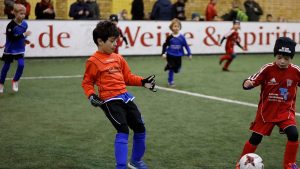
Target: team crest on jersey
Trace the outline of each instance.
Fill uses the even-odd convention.
[[[288,100],[288,93],[289,95],[288,90],[287,88],[279,88],[280,94],[286,102],[287,98]]]
[[[287,87],[288,87],[292,86],[293,80],[289,79],[287,79]]]
[[[277,85],[279,83],[277,83],[275,78],[272,78],[268,83],[268,85]]]

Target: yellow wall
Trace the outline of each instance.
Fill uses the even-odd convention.
[[[131,4],[132,0],[112,0],[112,13],[116,14],[120,13],[123,9],[126,9],[128,13],[128,18],[131,18],[130,14],[131,8]]]
[[[289,21],[295,21],[300,22],[300,5],[299,0],[285,0],[283,4],[281,0],[256,0],[262,7],[264,11],[264,14],[261,18],[262,21],[265,21],[266,14],[272,14],[274,19],[278,18],[279,16],[283,16]],[[107,19],[110,14],[115,13],[119,13],[123,9],[127,9],[129,15],[130,13],[132,0],[96,0],[100,7],[100,12],[103,19]],[[51,0],[54,2],[54,6],[56,14],[56,19],[70,19],[68,16],[69,9],[71,4],[77,0]],[[203,15],[206,7],[209,1],[210,0],[188,0],[186,7],[186,15],[188,19],[191,19],[191,13],[197,12]],[[232,0],[218,0],[217,7],[218,13],[220,16],[224,14],[230,10]],[[144,0],[145,12],[146,16],[150,12],[156,0]],[[27,0],[31,5],[31,12],[30,19],[35,19],[34,11],[35,5],[39,0]],[[3,13],[4,5],[4,0],[0,0],[0,18],[6,18]],[[170,0],[174,3],[177,0]],[[239,0],[243,3],[245,0]]]

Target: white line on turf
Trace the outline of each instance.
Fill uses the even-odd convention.
[[[22,80],[28,80],[43,79],[59,79],[74,78],[79,78],[84,76],[81,75],[75,75],[71,76],[45,76],[29,77],[21,77]],[[14,78],[7,78],[5,79],[11,80]]]
[[[196,93],[180,90],[169,88],[168,88],[157,86],[157,89],[168,91],[169,91],[182,94],[198,97],[204,98],[212,100],[215,100],[223,102],[231,103],[236,104],[243,105],[251,107],[256,107],[257,109],[257,105],[252,103],[244,102],[241,101],[228,99],[214,96],[207,95]],[[300,116],[300,113],[296,113],[295,112],[296,116]]]
[[[235,104],[242,105],[250,107],[256,107],[257,109],[257,105],[255,104],[241,101],[228,99],[214,96],[206,95],[198,93],[196,93],[180,90],[169,88],[164,87],[156,86],[156,88],[161,90],[173,92],[181,94],[183,94],[198,97],[213,100],[230,103]],[[74,75],[72,76],[47,76],[29,77],[24,77],[20,78],[23,80],[27,80],[44,79],[55,79],[72,78],[81,78],[84,76],[80,75]],[[296,116],[300,116],[300,113],[296,113]],[[7,78],[8,80],[12,80],[12,78]]]

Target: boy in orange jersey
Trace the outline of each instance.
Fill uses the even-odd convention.
[[[115,149],[116,169],[126,169],[128,146],[129,127],[134,131],[132,153],[130,162],[128,163],[128,167],[134,169],[147,169],[146,165],[142,160],[145,150],[145,146],[146,132],[143,120],[141,114],[133,100],[135,97],[128,92],[127,91],[126,86],[143,86],[155,92],[155,84],[154,75],[145,78],[132,74],[128,65],[124,58],[120,55],[113,52],[116,46],[116,42],[119,36],[119,33],[116,25],[109,21],[98,22],[96,27],[93,31],[93,39],[98,48],[98,50],[86,61],[86,68],[82,84],[85,93],[93,106],[98,107],[98,106],[105,112],[106,116],[110,121],[117,131],[115,139]],[[98,96],[94,89],[94,85],[97,85],[98,89]]]

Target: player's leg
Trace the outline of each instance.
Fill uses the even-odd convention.
[[[174,72],[171,68],[168,73],[168,86],[173,87],[175,83],[174,82]]]
[[[220,66],[223,62],[223,61],[228,60],[231,58],[230,55],[224,54],[226,55],[221,56],[219,60],[219,61]]]
[[[113,100],[102,105],[101,107],[102,109],[105,113],[107,117],[113,125],[117,131],[117,133],[115,137],[115,143],[114,145],[115,149],[116,169],[126,169],[127,162],[128,146],[128,140],[129,130],[126,119],[126,111],[124,108],[124,102],[120,100]]]
[[[296,161],[297,153],[299,145],[298,138],[299,136],[298,131],[294,118],[291,118],[291,119],[284,122],[283,123],[285,124],[279,124],[280,126],[278,127],[283,128],[284,132],[286,135],[288,140],[287,141],[285,149],[284,158],[283,163],[284,169],[290,169],[289,164],[292,165],[294,164],[295,166]]]
[[[143,119],[139,110],[135,104],[135,103],[131,101],[127,103],[128,112],[127,113],[127,119],[129,127],[134,131],[133,140],[132,153],[130,162],[128,165],[130,168],[147,169],[147,167],[145,163],[144,163],[142,159],[144,155],[146,148],[146,130],[145,128]]]
[[[263,136],[269,136],[271,133],[275,125],[274,123],[265,123],[262,119],[260,115],[256,115],[256,117],[255,121],[251,123],[250,129],[252,132],[252,134],[250,138],[244,145],[243,151],[242,152],[240,156],[238,162],[240,159],[240,158],[246,154],[255,152],[259,144],[261,143]],[[237,163],[236,168],[239,169],[239,165]]]
[[[12,83],[12,87],[13,91],[17,92],[18,90],[18,82],[21,77],[23,73],[24,68],[25,64],[23,56],[22,58],[17,59],[18,62],[18,66],[13,79]]]
[[[167,55],[167,67],[169,71],[168,74],[168,86],[173,87],[174,85],[174,70],[176,67],[176,61],[174,56]]]
[[[253,132],[250,138],[244,145],[244,146],[243,150],[238,160],[236,165],[236,169],[240,169],[239,160],[246,154],[250,153],[254,153],[256,151],[257,147],[260,143],[262,141],[263,135]]]
[[[4,62],[4,63],[1,70],[0,81],[0,93],[3,93],[4,91],[4,85],[7,74],[8,70],[9,72],[10,66],[10,65],[13,61],[12,57],[10,56],[12,55],[7,55],[3,54],[2,59]]]
[[[226,47],[225,50],[226,54],[220,57],[219,62],[220,66],[221,65],[223,61],[228,60],[232,59],[231,58],[231,55],[233,52],[232,53],[233,49],[229,48]]]
[[[263,136],[263,135],[253,132],[249,140],[245,143],[242,153],[240,157],[244,156],[246,154],[250,153],[254,153],[256,150],[257,146],[261,143]]]
[[[236,55],[237,54],[233,53],[228,56],[230,56],[229,60],[228,58],[223,67],[223,71],[229,71],[229,69],[228,69],[233,60],[236,56]]]

